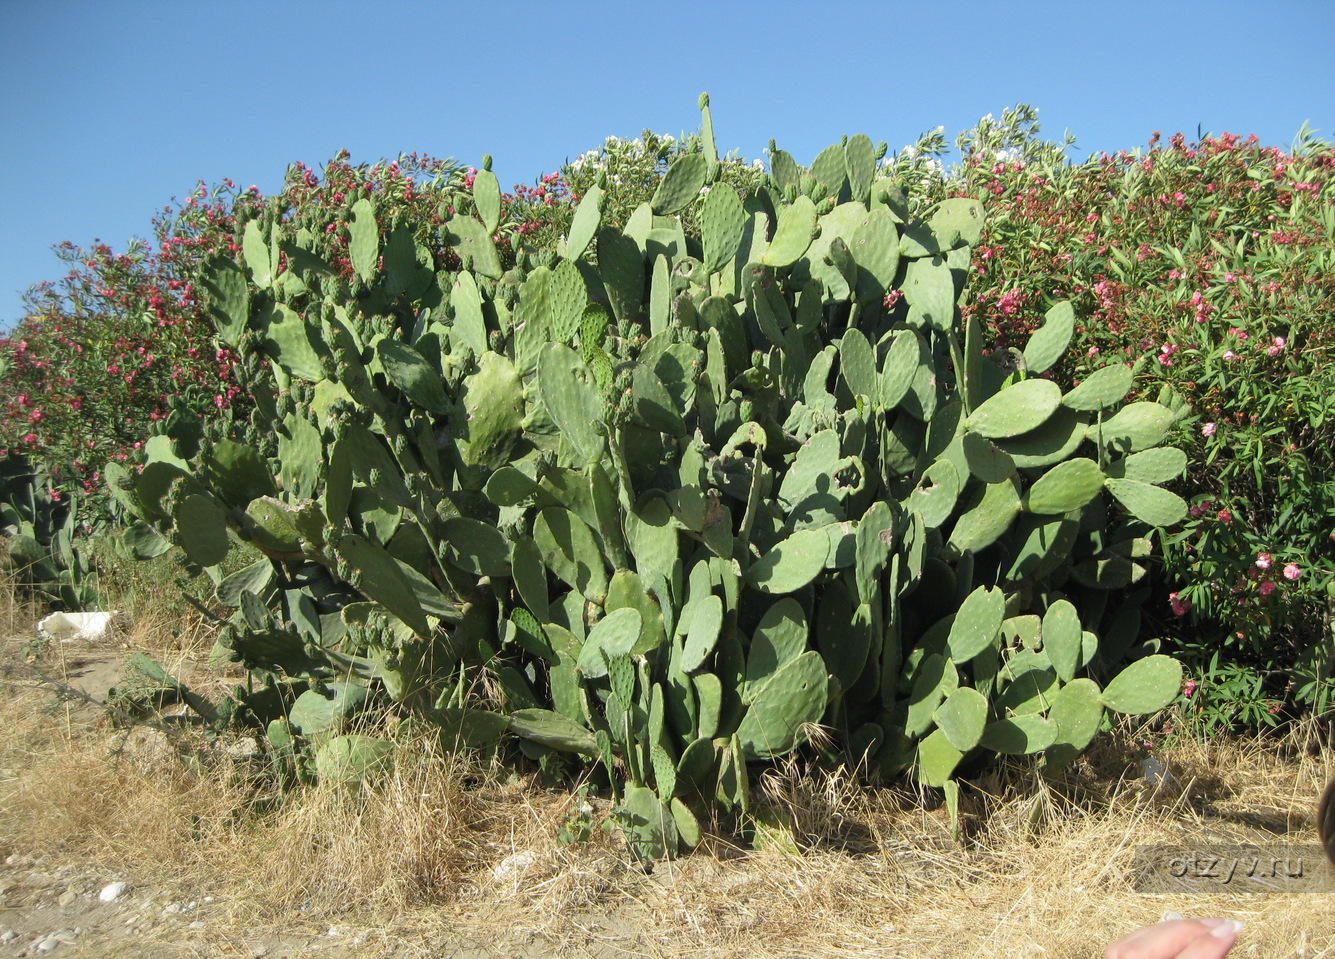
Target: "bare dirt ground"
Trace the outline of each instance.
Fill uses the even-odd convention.
[[[357,796],[315,789],[283,796],[264,790],[244,736],[208,742],[168,703],[165,717],[114,726],[102,706],[111,691],[142,683],[125,665],[132,648],[150,647],[164,667],[213,696],[228,686],[204,667],[207,642],[153,639],[139,628],[101,643],[61,643],[31,661],[23,632],[0,643],[0,957],[280,957],[610,957],[1094,956],[1107,942],[1171,912],[1245,921],[1235,955],[1335,957],[1335,896],[1328,894],[1142,893],[1132,884],[1135,846],[1150,843],[1315,844],[1311,807],[1333,765],[1295,742],[1205,745],[1153,742],[1152,754],[1170,776],[1154,786],[1143,777],[1144,736],[1111,736],[1063,781],[1050,785],[1020,767],[1000,771],[966,792],[964,834],[953,838],[944,812],[906,788],[867,789],[840,775],[790,772],[766,778],[761,790],[797,823],[801,848],[739,849],[720,839],[684,859],[648,871],[629,862],[618,839],[596,831],[589,842],[559,847],[554,835],[578,802],[570,794],[437,756],[401,762],[392,780]]]

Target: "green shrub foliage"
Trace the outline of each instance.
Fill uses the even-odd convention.
[[[601,767],[632,847],[653,858],[698,841],[701,821],[722,813],[747,819],[751,768],[802,746],[820,725],[833,731],[846,756],[954,793],[955,772],[986,754],[1031,755],[1058,766],[1083,750],[1108,712],[1154,712],[1178,695],[1181,667],[1138,641],[1138,596],[1124,591],[1143,577],[1153,530],[1182,520],[1188,504],[1163,486],[1183,471],[1183,455],[1163,443],[1179,408],[1129,397],[1130,371],[1116,363],[1066,390],[1045,375],[1063,359],[1076,324],[1070,303],[1055,300],[1020,349],[986,356],[981,325],[957,307],[985,222],[981,203],[963,197],[912,207],[878,163],[885,148],[852,136],[802,167],[781,150],[744,196],[724,179],[710,135],[681,153],[623,224],[604,221],[605,180],[586,189],[556,242],[498,249],[496,185],[480,174],[429,224],[365,195],[348,204],[334,258],[321,233],[271,206],[243,224],[236,254],[210,258],[200,278],[220,341],[272,377],[277,399],[256,379],[253,427],[272,443],[164,433],[149,443],[142,471],[108,466],[110,489],[139,522],[128,534],[150,551],[173,546],[215,577],[217,601],[235,610],[214,655],[244,662],[259,682],[236,696],[288,763],[315,746],[315,766],[346,778],[387,758],[371,737],[334,740],[377,697],[467,747],[516,749],[545,763]],[[251,559],[224,577],[220,566],[234,549]]]

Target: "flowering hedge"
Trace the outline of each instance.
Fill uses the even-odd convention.
[[[229,181],[213,192],[201,183],[178,208],[166,208],[153,219],[154,243],[139,239],[121,254],[98,240],[85,249],[66,242],[55,250],[68,269],[60,281],[36,285],[25,296],[25,316],[0,344],[0,372],[7,387],[0,402],[0,457],[12,451],[26,456],[49,473],[53,496],[98,492],[105,462],[127,460],[158,423],[179,410],[201,416],[236,403],[241,392],[234,376],[235,358],[228,349],[215,347],[200,299],[198,278],[201,261],[230,244],[235,206],[247,198]]]

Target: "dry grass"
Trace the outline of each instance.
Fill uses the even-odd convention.
[[[1123,740],[1105,742],[1061,782],[1045,783],[1019,766],[1000,770],[965,794],[963,840],[953,838],[943,809],[931,810],[908,788],[868,790],[844,774],[783,769],[766,777],[758,790],[792,817],[804,851],[743,851],[716,839],[708,849],[648,872],[629,863],[618,840],[599,834],[589,843],[559,849],[553,838],[573,799],[436,752],[424,743],[404,748],[393,775],[362,792],[321,788],[277,797],[250,766],[211,748],[195,766],[182,762],[161,733],[68,724],[45,691],[11,672],[0,692],[0,856],[19,851],[105,870],[191,896],[211,895],[226,906],[193,941],[191,956],[234,955],[258,939],[340,924],[370,931],[357,955],[802,957],[845,956],[1091,956],[1109,941],[1170,911],[1246,920],[1239,952],[1268,956],[1335,956],[1335,902],[1325,895],[1202,897],[1137,894],[1129,881],[1135,846],[1155,842],[1315,842],[1311,808],[1333,765],[1296,742],[1179,745],[1157,751],[1177,780],[1156,792],[1146,787]],[[28,628],[30,612],[0,602],[0,623],[11,636]],[[178,648],[177,669],[207,650],[207,630]],[[135,627],[126,641],[145,642],[164,633],[161,625]],[[203,748],[183,735],[179,748]]]

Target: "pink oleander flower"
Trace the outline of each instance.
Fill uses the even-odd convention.
[[[1301,577],[1301,571],[1297,564],[1289,563],[1284,567],[1283,572],[1284,577],[1291,581],[1295,581]]]
[[[1170,592],[1169,597],[1170,605],[1175,615],[1182,616],[1186,614],[1191,608],[1191,604],[1189,600],[1180,598],[1178,592]]]
[[[1275,337],[1272,342],[1271,346],[1267,348],[1267,354],[1272,357],[1278,355],[1284,348],[1287,340],[1283,337]]]
[[[1213,422],[1208,422],[1202,426],[1201,432],[1203,436],[1208,437],[1214,436],[1216,431],[1216,424]]]
[[[1184,698],[1191,698],[1198,687],[1198,684],[1195,680],[1189,679],[1182,683],[1181,691]]]
[[[1217,512],[1217,516],[1218,520],[1226,524],[1230,524],[1232,520],[1231,511],[1224,509]]]
[[[1019,291],[1012,290],[1002,295],[997,302],[997,307],[1002,314],[1009,315],[1013,315],[1020,309],[1024,301],[1024,295]]]
[[[1272,557],[1270,553],[1261,552],[1258,556],[1255,562],[1256,567],[1263,570],[1268,569],[1272,563]]]
[[[1263,597],[1267,597],[1275,590],[1276,586],[1274,582],[1270,580],[1266,580],[1261,583],[1259,589],[1260,595]]]

